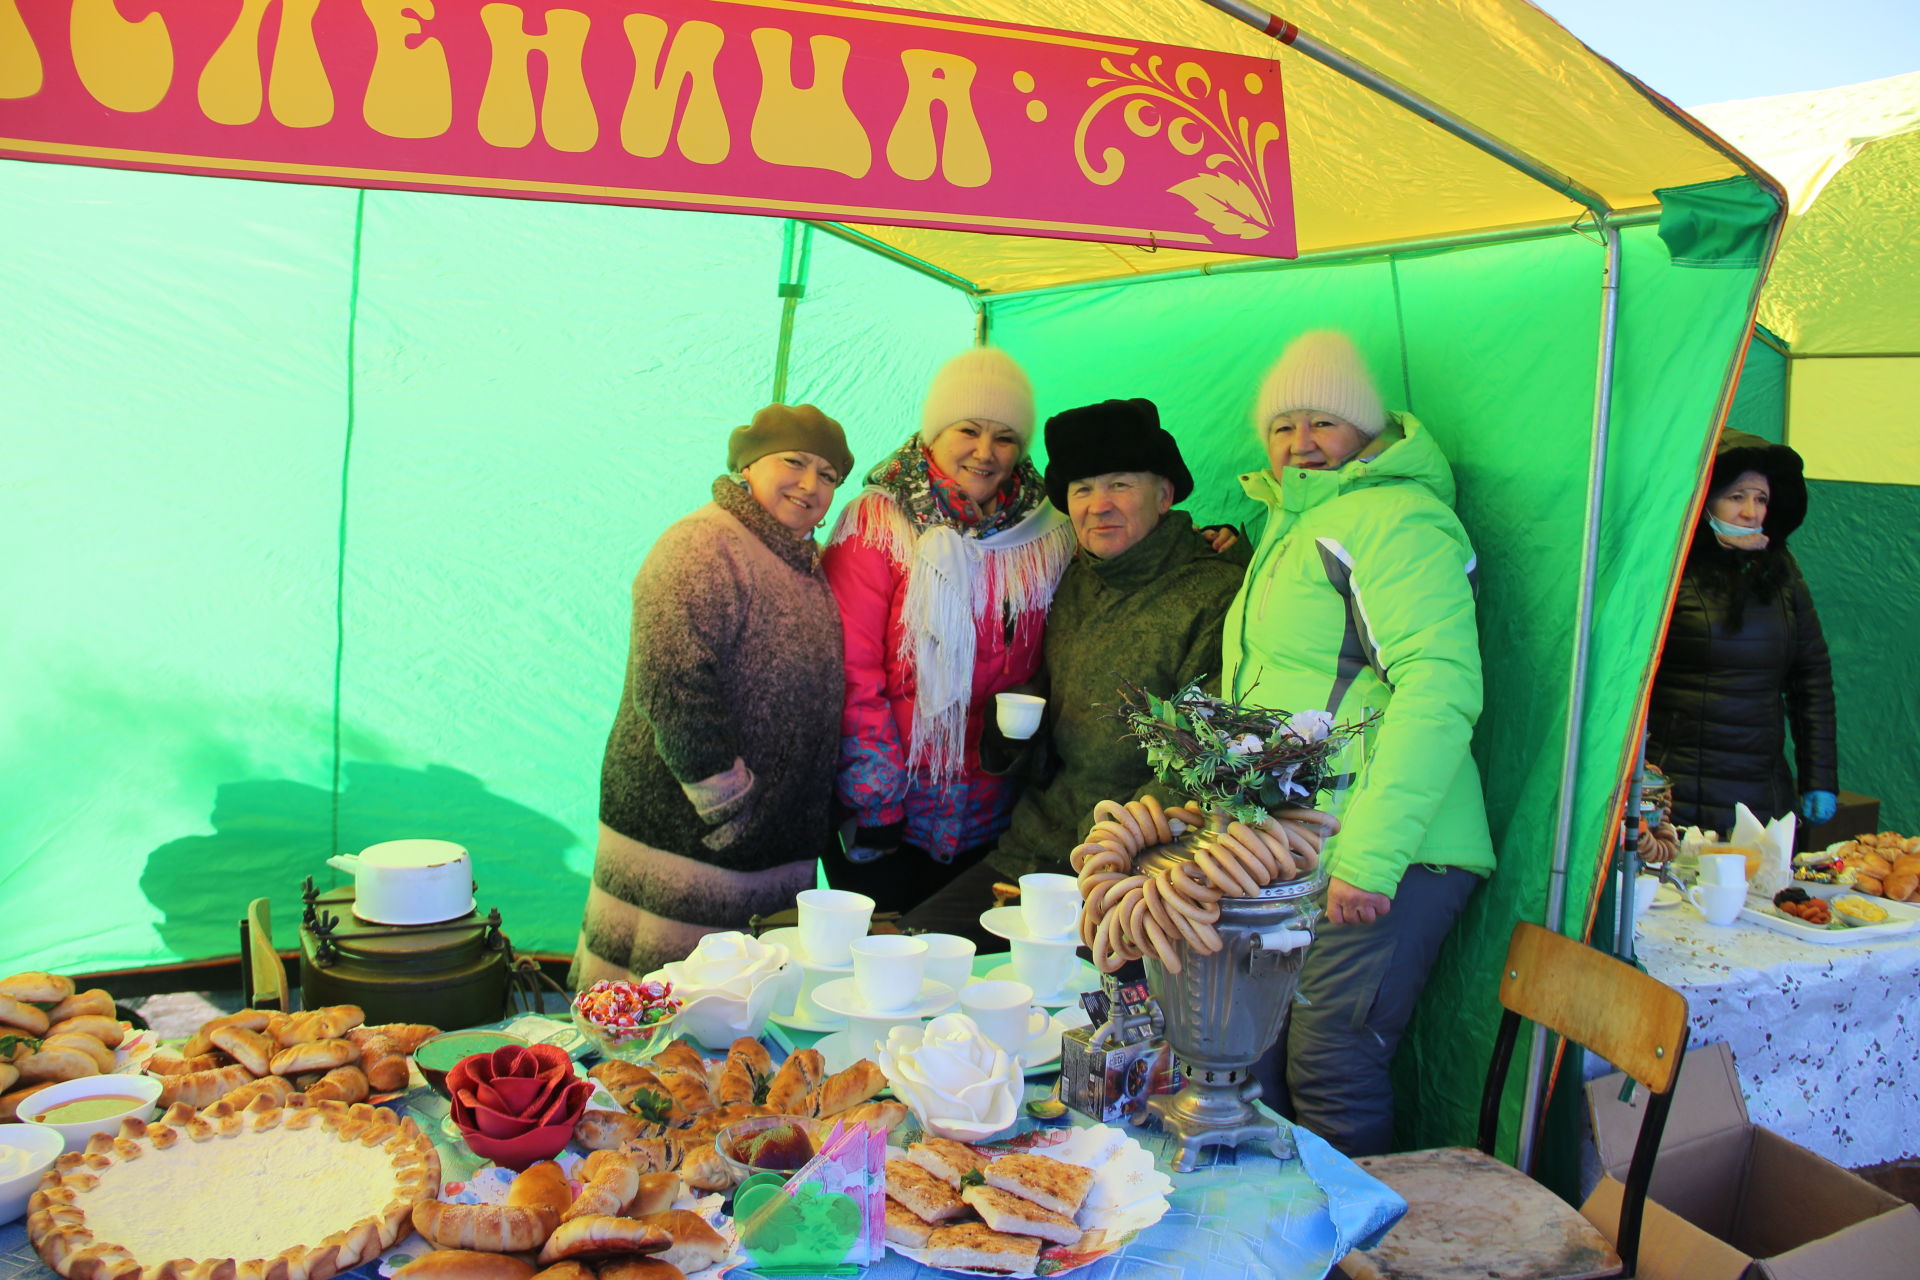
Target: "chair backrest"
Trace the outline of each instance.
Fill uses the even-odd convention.
[[[285,969],[272,943],[269,899],[262,897],[251,901],[240,924],[242,981],[244,1002],[249,1007],[274,1006],[284,1013],[290,1010],[290,998]]]
[[[1505,1009],[1482,1101],[1480,1148],[1491,1155],[1495,1143],[1500,1102],[1522,1018],[1530,1020],[1599,1055],[1652,1092],[1628,1171],[1616,1244],[1628,1275],[1634,1274],[1646,1194],[1688,1038],[1688,1007],[1684,996],[1646,973],[1579,941],[1525,921],[1515,924],[1501,978],[1499,999]]]

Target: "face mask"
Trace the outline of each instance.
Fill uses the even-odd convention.
[[[1709,514],[1708,522],[1711,529],[1723,537],[1731,539],[1750,537],[1763,531],[1761,527],[1745,527],[1722,521]]]

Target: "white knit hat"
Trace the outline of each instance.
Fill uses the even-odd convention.
[[[1263,440],[1272,421],[1281,414],[1298,410],[1319,410],[1347,419],[1370,438],[1378,436],[1387,423],[1382,401],[1367,366],[1349,338],[1336,330],[1306,332],[1291,342],[1265,378],[1257,400],[1254,425]]]
[[[933,378],[922,410],[920,440],[928,446],[950,425],[970,419],[982,419],[1002,424],[1016,433],[1023,457],[1029,447],[1035,424],[1034,398],[1030,382],[1018,363],[1004,350],[990,345],[970,348],[946,363]]]

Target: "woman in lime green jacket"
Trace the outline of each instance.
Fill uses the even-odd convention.
[[[1408,414],[1388,414],[1357,351],[1343,334],[1322,331],[1292,342],[1263,383],[1254,420],[1270,467],[1241,477],[1246,492],[1269,510],[1251,567],[1225,622],[1223,687],[1240,701],[1293,712],[1326,709],[1337,723],[1379,718],[1335,759],[1336,789],[1320,806],[1337,814],[1342,827],[1327,844],[1328,916],[1302,967],[1300,1002],[1262,1074],[1296,1119],[1352,1156],[1390,1151],[1394,1121],[1388,1067],[1435,955],[1471,891],[1495,864],[1470,740],[1483,698],[1474,598],[1475,554],[1455,513],[1452,471],[1434,439]]]

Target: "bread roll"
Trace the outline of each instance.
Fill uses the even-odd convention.
[[[713,1095],[716,1102],[723,1106],[735,1104],[753,1104],[756,1082],[750,1068],[743,1059],[730,1056],[726,1061],[714,1086]]]
[[[349,1039],[347,1043],[354,1045],[360,1054],[360,1067],[373,1090],[383,1093],[398,1092],[407,1089],[410,1077],[408,1053],[395,1041],[383,1035],[374,1035],[359,1039]]]
[[[717,1264],[727,1256],[728,1248],[724,1239],[700,1214],[687,1210],[667,1210],[638,1220],[667,1231],[673,1243],[657,1256],[687,1272],[700,1271]]]
[[[40,1090],[51,1087],[57,1081],[44,1081],[19,1088],[0,1096],[0,1121],[10,1122],[19,1118],[19,1108]]]
[[[641,1217],[671,1209],[683,1192],[683,1184],[678,1172],[666,1171],[643,1174],[639,1177],[638,1189],[627,1210],[628,1216]]]
[[[392,1041],[402,1053],[411,1055],[425,1040],[441,1033],[441,1028],[423,1024],[390,1023],[370,1026],[359,1026],[349,1030],[345,1037],[359,1048],[365,1039],[378,1035]]]
[[[287,1081],[280,1077],[268,1075],[239,1086],[223,1095],[219,1100],[227,1103],[237,1110],[243,1110],[256,1098],[265,1097],[271,1099],[275,1105],[283,1106],[294,1091]]]
[[[87,1054],[100,1073],[111,1072],[115,1065],[115,1053],[92,1035],[77,1033],[51,1033],[40,1042],[42,1050],[68,1048]]]
[[[302,1090],[310,1101],[336,1100],[350,1104],[365,1102],[372,1093],[366,1076],[357,1066],[347,1065],[325,1073],[320,1079]]]
[[[862,1058],[846,1069],[823,1081],[810,1097],[811,1107],[805,1114],[823,1116],[835,1115],[870,1099],[886,1086],[886,1079],[877,1064],[870,1059]]]
[[[509,1188],[505,1203],[514,1207],[544,1208],[552,1212],[557,1220],[566,1212],[572,1199],[567,1178],[555,1161],[544,1161],[531,1166],[516,1176]],[[587,1168],[596,1157],[590,1156],[582,1167],[582,1178],[591,1178]]]
[[[276,1018],[271,1029],[276,1044],[283,1048],[319,1040],[340,1039],[364,1022],[364,1011],[357,1005],[335,1005],[291,1015],[282,1020]]]
[[[672,1099],[677,1110],[689,1116],[696,1116],[713,1108],[715,1102],[703,1070],[698,1072],[679,1068],[663,1068],[655,1071],[655,1075]]]
[[[623,1257],[610,1259],[601,1263],[599,1272],[600,1280],[686,1280],[686,1273],[676,1266],[660,1257]]]
[[[573,1261],[562,1261],[536,1273],[534,1280],[596,1280],[594,1271],[584,1263]]]
[[[18,1031],[37,1038],[48,1032],[50,1020],[46,1013],[33,1005],[10,995],[0,993],[0,1035]]]
[[[101,1069],[93,1057],[79,1049],[63,1046],[48,1047],[44,1045],[41,1049],[14,1063],[23,1081],[38,1083],[54,1083],[101,1074]]]
[[[1920,873],[1898,871],[1885,877],[1883,884],[1883,896],[1891,900],[1906,901],[1914,897],[1917,889],[1920,889]]]
[[[210,1053],[191,1058],[184,1058],[170,1052],[159,1052],[148,1059],[144,1068],[147,1074],[158,1076],[184,1074],[196,1071],[212,1069],[227,1064],[225,1056]]]
[[[275,1075],[293,1075],[312,1070],[331,1070],[358,1061],[358,1051],[351,1043],[343,1039],[325,1039],[296,1044],[273,1054],[268,1068]]]
[[[49,1034],[77,1033],[91,1036],[110,1049],[120,1045],[125,1036],[126,1028],[115,1018],[91,1014],[82,1014],[63,1019],[53,1020],[49,1029]]]
[[[269,1065],[275,1053],[274,1043],[265,1034],[236,1026],[224,1026],[214,1031],[210,1037],[214,1045],[231,1056],[256,1077],[269,1074]]]
[[[706,1067],[705,1061],[694,1046],[683,1038],[675,1038],[654,1057],[653,1066],[656,1071],[666,1068],[680,1069],[704,1074]]]
[[[689,1187],[702,1191],[728,1191],[735,1185],[735,1177],[731,1168],[726,1164],[711,1143],[691,1148],[686,1153],[680,1167],[680,1176]]]
[[[824,1059],[817,1049],[795,1050],[782,1064],[769,1087],[766,1102],[778,1114],[810,1114],[804,1110],[808,1097],[824,1077]]]
[[[412,1223],[422,1236],[440,1248],[477,1249],[492,1252],[525,1252],[542,1247],[552,1232],[557,1216],[547,1209],[522,1206],[447,1204],[434,1199],[416,1205],[412,1211]]]
[[[866,1102],[830,1118],[849,1125],[862,1124],[885,1131],[891,1131],[907,1118],[909,1111],[905,1104],[892,1100]]]
[[[0,1094],[4,1094],[12,1088],[19,1078],[18,1069],[10,1062],[0,1062]]]
[[[1891,861],[1876,850],[1870,850],[1865,855],[1861,868],[1862,873],[1883,878],[1892,873],[1893,867]]]
[[[180,1051],[180,1056],[190,1059],[205,1054],[215,1047],[211,1038],[213,1032],[225,1026],[235,1026],[254,1031],[264,1031],[267,1027],[271,1016],[267,1010],[248,1009],[209,1020],[185,1044]]]
[[[1881,878],[1863,873],[1857,874],[1854,886],[1859,892],[1876,896],[1884,896],[1884,884]]]
[[[92,988],[67,997],[49,1012],[49,1018],[56,1023],[66,1019],[83,1015],[96,1015],[117,1021],[118,1016],[112,996],[102,988]]]
[[[1902,854],[1892,860],[1892,874],[1913,873],[1920,874],[1920,855],[1910,854]]]
[[[729,1060],[742,1060],[752,1073],[764,1079],[770,1079],[774,1072],[770,1054],[764,1044],[752,1037],[740,1037],[735,1040],[729,1048],[727,1056]]]
[[[243,1065],[234,1064],[223,1067],[161,1077],[162,1087],[159,1104],[163,1109],[179,1103],[198,1109],[209,1105],[230,1091],[253,1080],[253,1075]]]
[[[627,1113],[589,1109],[583,1113],[574,1130],[574,1140],[588,1151],[619,1148],[627,1143],[655,1135],[661,1130],[659,1125],[649,1123]]]
[[[505,1254],[455,1249],[441,1249],[422,1255],[394,1272],[394,1280],[530,1280],[537,1270],[533,1264],[521,1258]]]
[[[572,1219],[556,1228],[541,1249],[539,1260],[542,1266],[563,1260],[605,1257],[623,1254],[656,1254],[673,1245],[673,1236],[665,1229],[628,1218],[606,1215],[589,1215]]]
[[[39,1004],[57,1004],[75,994],[75,987],[70,978],[45,972],[32,971],[15,974],[0,980],[0,993],[24,1002]]]

